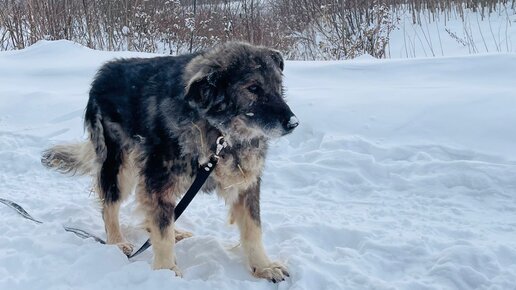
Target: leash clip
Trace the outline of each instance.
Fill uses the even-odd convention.
[[[218,159],[220,157],[219,155],[222,150],[223,149],[227,147],[228,145],[223,136],[219,136],[216,141],[217,145],[215,154],[214,156]]]

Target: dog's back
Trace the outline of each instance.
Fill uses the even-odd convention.
[[[136,132],[128,132],[132,135],[144,133],[141,122],[148,112],[142,108],[151,93],[153,98],[159,98],[180,96],[183,92],[184,86],[182,76],[185,66],[196,55],[194,54],[174,57],[170,56],[163,57],[120,59],[104,64],[98,72],[92,84],[85,116],[85,122],[86,128],[91,128],[95,123],[99,114],[111,122],[117,123]]]

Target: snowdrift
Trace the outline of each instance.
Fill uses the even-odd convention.
[[[273,259],[281,260],[290,268],[291,278],[277,285],[253,278],[246,268],[238,242],[238,231],[226,223],[227,207],[213,195],[199,195],[178,222],[178,227],[194,232],[195,237],[179,242],[176,248],[178,264],[185,277],[181,279],[164,270],[151,271],[151,250],[131,262],[114,246],[101,245],[90,239],[83,240],[63,230],[62,225],[79,227],[104,238],[103,225],[98,205],[87,178],[70,178],[45,170],[39,163],[39,153],[50,144],[83,138],[82,117],[90,83],[96,69],[104,62],[116,57],[153,56],[149,54],[102,52],[91,50],[66,41],[39,43],[24,50],[0,53],[0,196],[16,201],[45,224],[38,225],[22,218],[9,208],[0,205],[0,289],[514,289],[516,278],[516,87],[516,54],[498,54],[406,60],[377,60],[364,57],[353,61],[333,62],[287,62],[285,75],[289,104],[302,123],[295,133],[273,143],[263,179],[262,214],[265,246]],[[147,237],[133,211],[135,204],[131,199],[121,212],[122,229],[131,242],[139,246]]]

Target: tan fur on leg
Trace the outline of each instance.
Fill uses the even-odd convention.
[[[175,272],[176,276],[182,277],[182,274],[176,264],[175,253],[175,234],[173,212],[175,196],[171,190],[159,193],[147,193],[145,186],[145,182],[142,177],[139,183],[136,190],[140,209],[145,213],[145,218],[146,228],[149,233],[150,241],[151,242],[154,256],[153,259],[153,269],[169,269]],[[166,218],[168,220],[162,220]]]
[[[154,254],[153,269],[169,269],[175,272],[176,276],[182,277],[182,273],[176,265],[174,250],[175,242],[175,238],[174,223],[171,223],[164,231],[160,231],[159,227],[153,222],[149,222],[150,238]]]
[[[121,167],[117,177],[119,190],[120,190],[121,198],[122,201],[126,199],[133,191],[137,183],[138,177],[137,170],[134,164],[137,154],[135,150],[130,153],[125,155],[124,162]]]
[[[113,203],[103,203],[103,208],[102,212],[104,221],[108,244],[116,244],[121,249],[124,254],[129,255],[133,252],[134,246],[126,241],[120,230],[119,215],[119,211],[122,201],[128,197],[135,187],[136,173],[132,158],[132,154],[126,155],[125,161],[121,167],[117,177],[119,190],[120,190],[120,200]]]
[[[189,238],[193,236],[193,233],[190,232],[177,229],[174,229],[175,233],[175,241],[176,243],[184,239]],[[150,233],[150,229],[148,228],[146,228],[146,230],[149,234]]]
[[[194,235],[190,232],[177,229],[175,229],[175,241],[176,243],[184,239],[192,237]]]
[[[129,255],[132,253],[134,246],[126,241],[122,234],[120,228],[119,219],[119,215],[120,201],[115,203],[105,204],[103,206],[103,216],[107,238],[107,244],[115,244],[121,249],[124,254]]]
[[[262,232],[260,227],[254,219],[251,216],[249,209],[245,206],[243,197],[232,206],[231,212],[230,221],[236,222],[240,230],[240,234],[241,244],[248,259],[249,265],[254,276],[260,278],[264,278],[273,282],[279,282],[284,280],[285,276],[289,276],[287,268],[280,263],[276,262],[271,262],[267,256],[262,241]]]

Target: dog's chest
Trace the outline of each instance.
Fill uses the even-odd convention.
[[[245,189],[256,183],[262,172],[265,159],[265,148],[259,145],[249,146],[236,146],[227,150],[227,153],[223,154],[214,173],[215,180],[219,191],[226,192],[234,191],[236,189],[237,191]]]

